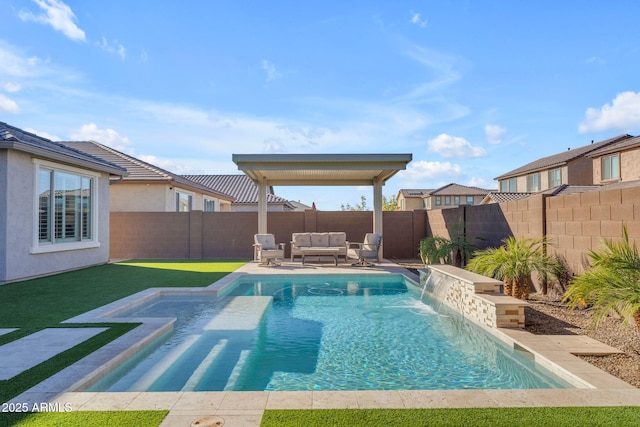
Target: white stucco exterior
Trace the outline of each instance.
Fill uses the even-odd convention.
[[[49,274],[108,262],[109,255],[109,175],[104,172],[97,172],[48,161],[48,163],[64,170],[83,170],[95,177],[93,198],[95,199],[94,210],[93,241],[89,243],[73,244],[59,244],[46,247],[38,244],[37,234],[37,158],[30,154],[12,150],[0,150],[0,228],[0,283]]]

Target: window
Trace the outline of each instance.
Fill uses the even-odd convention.
[[[427,198],[429,197],[423,199],[423,205],[425,209],[431,209],[431,198]]]
[[[500,191],[503,192],[517,192],[516,183],[516,178],[511,178],[507,180],[500,181]]]
[[[558,186],[562,184],[561,172],[561,168],[557,168],[555,169],[549,170],[549,188],[557,187]]]
[[[451,203],[451,197],[449,196],[445,196],[445,205],[450,205]]]
[[[527,191],[530,192],[536,192],[540,191],[540,173],[536,173],[527,176]]]
[[[94,241],[94,183],[96,178],[92,176],[86,176],[75,172],[59,170],[53,167],[38,165],[38,192],[37,239],[38,245],[52,245],[64,243],[90,241]]]
[[[454,196],[454,205],[459,206],[460,204],[460,196]]]
[[[441,196],[436,196],[435,202],[436,206],[441,206],[442,203]]]
[[[188,194],[180,192],[176,192],[176,212],[188,212],[192,210],[192,196]]]
[[[215,210],[215,200],[213,199],[204,199],[204,211],[207,212],[214,212]]]
[[[466,199],[466,204],[469,205],[473,205],[474,203],[474,197],[472,196],[467,196]]]
[[[620,175],[619,166],[619,158],[618,154],[614,154],[616,155],[606,156],[602,158],[602,180],[608,180],[619,179]]]
[[[405,209],[405,200],[403,197],[400,201],[400,209],[404,211]]]

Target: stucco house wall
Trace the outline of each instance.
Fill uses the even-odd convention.
[[[4,221],[0,221],[6,229],[4,247],[4,254],[0,253],[0,259],[6,260],[4,272],[0,269],[0,283],[105,263],[109,260],[109,174],[90,171],[86,171],[96,176],[94,195],[97,199],[95,205],[97,222],[93,230],[97,234],[93,247],[69,250],[69,246],[60,245],[55,250],[41,252],[42,247],[38,247],[36,235],[36,208],[37,204],[36,175],[37,167],[34,163],[32,155],[11,150],[2,150],[3,161],[6,165],[6,173],[2,174],[0,185],[5,188],[4,206],[0,205],[0,215],[5,215]],[[70,166],[58,165],[64,170]]]
[[[0,173],[0,284],[6,276],[6,259],[8,226],[7,219],[7,204],[8,184],[7,186],[8,176],[4,173]],[[8,151],[0,150],[0,171],[8,170]]]
[[[593,162],[591,158],[586,157],[582,157],[571,161],[568,165],[568,184],[573,185],[593,185]]]

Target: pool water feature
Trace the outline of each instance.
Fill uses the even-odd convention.
[[[422,293],[422,289],[402,275],[383,275],[265,276],[248,276],[239,280],[220,295],[176,295],[159,297],[121,314],[122,317],[177,317],[173,331],[94,385],[91,391],[140,391],[355,390],[567,388],[572,387],[532,361],[528,356],[508,347],[488,333]]]

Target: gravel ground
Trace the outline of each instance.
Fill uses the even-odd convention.
[[[620,354],[601,356],[579,356],[585,360],[603,370],[635,386],[640,388],[640,332],[635,324],[623,329],[621,319],[613,317],[605,319],[595,331],[591,325],[592,314],[590,310],[571,310],[559,301],[548,300],[545,296],[533,295],[529,301],[531,305],[525,308],[525,329],[535,334],[570,334],[587,335],[601,342],[621,350],[625,354]]]
[[[590,310],[570,310],[562,302],[540,295],[531,295],[529,300],[530,306],[525,308],[525,329],[533,334],[548,335],[587,335],[601,342],[621,350],[625,354],[620,354],[601,356],[579,356],[584,360],[640,389],[640,331],[636,325],[632,324],[626,328],[622,327],[621,319],[614,317],[607,318],[594,330],[591,325],[592,314]],[[423,268],[422,264],[413,260],[394,261],[413,271],[417,268]]]

